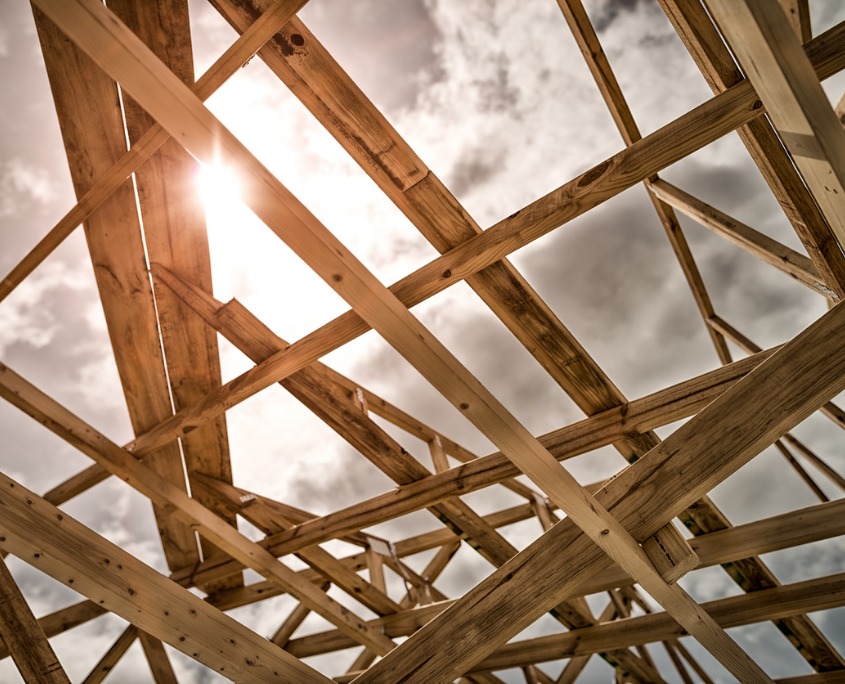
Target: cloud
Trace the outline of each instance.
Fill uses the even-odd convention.
[[[23,212],[27,207],[27,202],[34,202],[41,205],[45,205],[52,199],[53,187],[47,170],[29,163],[18,158],[14,158],[0,164],[0,218],[14,215]],[[2,38],[0,38],[0,49],[2,49]]]

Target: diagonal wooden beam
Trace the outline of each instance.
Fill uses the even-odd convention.
[[[0,473],[0,488],[3,492],[3,504],[0,508],[0,534],[4,547],[33,566],[78,591],[147,632],[225,676],[246,681],[290,681],[326,684],[328,679],[179,586],[6,476]]]
[[[406,306],[414,306],[553,229],[548,223],[550,212],[560,211],[551,221],[559,220],[561,225],[716,139],[738,126],[764,113],[750,86],[743,81],[701,106],[682,116],[491,228],[424,266],[392,286],[391,290]],[[348,311],[207,396],[205,400],[149,431],[128,446],[137,453],[145,453],[188,432],[197,424],[201,424],[364,333],[370,328],[354,311]],[[807,46],[808,54],[822,80],[845,67],[845,24],[841,24],[818,36]],[[95,467],[74,481],[72,490],[76,493],[102,480],[105,474]],[[696,136],[677,136],[684,130],[696,130]]]
[[[140,642],[145,656],[148,662],[153,679],[156,684],[178,684],[174,671],[163,645],[161,641],[143,631],[139,631],[138,636]]]
[[[699,413],[646,456],[612,480],[597,495],[623,524],[639,535],[656,530],[845,387],[845,308],[838,305]],[[537,618],[547,607],[563,597],[574,595],[584,582],[609,564],[568,519],[564,519],[502,568],[492,574],[441,615],[361,676],[360,683],[379,681],[379,677],[391,680],[423,681],[457,676]],[[448,640],[440,626],[448,624]]]
[[[650,190],[663,201],[755,256],[823,295],[830,296],[831,290],[822,283],[817,270],[811,259],[761,233],[662,179],[657,179],[650,184]]]
[[[845,534],[845,498],[790,512],[694,538],[691,542],[702,561],[702,568],[831,538]],[[426,534],[397,542],[393,545],[399,558],[440,546],[440,550],[423,574],[433,581],[444,568],[459,542],[445,529],[442,534]],[[84,601],[39,618],[39,623],[47,636],[51,637],[69,630],[106,612],[100,605],[90,601]],[[241,607],[282,593],[278,586],[265,581],[208,597],[207,601],[223,610]],[[584,594],[596,593],[631,584],[632,580],[617,566],[612,566],[594,575],[578,590]],[[488,523],[496,527],[527,519],[534,514],[529,506],[519,506],[512,517],[506,510],[487,516]],[[352,571],[365,568],[363,553],[340,560]],[[324,577],[307,568],[298,574],[322,587]],[[442,602],[446,598],[432,587],[432,599]],[[8,657],[8,651],[0,649],[0,658]],[[336,632],[350,644],[355,642]]]
[[[647,644],[680,637],[684,634],[666,613],[660,612],[601,624],[585,630],[541,637],[507,644],[477,666],[478,671],[502,669],[589,653],[618,644]],[[833,575],[709,602],[704,605],[724,627],[736,627],[808,612],[835,608],[845,604],[845,573]]]
[[[199,165],[174,140],[168,140],[134,174],[147,257],[187,273],[197,286],[207,291],[212,289],[211,264],[205,215],[196,181]],[[153,288],[153,292],[169,386],[175,412],[195,403],[222,383],[217,337],[186,311],[181,302],[168,291]],[[159,3],[145,3],[134,0],[111,0],[109,7],[188,87],[194,83],[194,69],[187,0],[171,0]],[[180,440],[189,490],[194,471],[231,482],[232,477],[227,424],[223,415],[195,429]],[[155,123],[127,94],[121,100],[126,130],[130,145],[141,139]],[[234,526],[235,517],[225,509],[214,510],[215,500],[206,500],[201,492],[192,496]],[[206,589],[210,592],[243,584],[243,577],[236,575]],[[227,555],[201,538],[202,558]]]
[[[768,114],[838,241],[840,250],[845,243],[845,134],[794,31],[775,0],[742,0],[735,2],[707,0],[708,6],[744,70],[766,106]]]
[[[38,0],[38,4],[85,50],[110,73],[195,155],[210,160],[218,155],[243,173],[246,201],[266,223],[396,349],[515,462],[590,534],[592,540],[632,573],[660,603],[664,605],[733,673],[764,682],[769,678],[703,613],[682,589],[663,580],[637,542],[570,476],[487,390],[367,271],[201,104],[196,97],[102,6],[86,0],[62,7],[50,0]]]
[[[329,514],[300,522],[294,530],[276,535],[267,540],[269,549],[280,555],[295,551],[308,545],[325,541],[348,532],[377,524],[459,494],[465,494],[518,474],[518,470],[499,452],[451,469]],[[740,361],[699,377],[547,434],[540,438],[542,444],[559,460],[571,458],[609,444],[631,427],[652,429],[693,415],[775,351],[770,350],[760,355]],[[213,563],[203,563],[185,573],[176,573],[174,577],[181,578],[215,569]]]
[[[100,660],[94,667],[87,677],[83,680],[83,684],[101,684],[134,642],[138,635],[138,631],[136,627],[130,624],[122,633]]]
[[[838,297],[845,295],[845,259],[832,231],[800,176],[770,122],[761,117],[740,128],[739,135],[815,264],[824,283]],[[743,76],[702,4],[701,0],[660,0],[662,7],[713,91],[719,93],[742,81]]]
[[[641,134],[587,14],[580,0],[558,0],[558,4],[626,145],[630,145],[642,138]],[[702,318],[705,323],[715,312],[708,292],[673,208],[651,194],[649,196],[684,275]],[[716,331],[709,329],[709,335],[722,364],[731,362],[730,354],[724,338]],[[647,189],[656,177],[644,180]]]
[[[13,660],[24,681],[48,684],[69,684],[69,680],[47,639],[46,635],[28,605],[4,560],[0,557],[0,638],[10,652]]]
[[[380,615],[398,611],[401,607],[388,597],[383,587],[377,587],[349,569],[333,556],[315,545],[299,552],[298,556],[330,581],[361,603]],[[196,484],[234,513],[238,513],[268,535],[292,528],[290,522],[276,512],[270,510],[260,499],[253,497],[224,481],[205,476],[199,476]],[[243,498],[247,499],[246,503],[242,503]]]
[[[323,617],[381,653],[385,653],[393,647],[392,642],[381,634],[370,631],[360,619],[291,570],[259,545],[251,541],[181,490],[138,461],[131,455],[34,387],[4,365],[0,363],[0,395],[87,455],[99,462],[158,505],[165,507],[230,555],[282,587]]]
[[[127,180],[84,222],[85,235],[117,369],[134,435],[140,434],[172,414],[168,384],[163,360],[152,289],[147,273],[142,233],[131,180]],[[116,84],[56,28],[41,12],[34,8],[33,12],[57,112],[75,192],[80,197],[91,188],[92,180],[108,168],[126,152],[125,134]],[[200,557],[195,533],[180,522],[168,519],[163,511],[154,508],[166,561],[171,569],[198,562]],[[149,466],[187,492],[179,444],[171,442],[151,456]],[[113,239],[113,226],[121,226],[120,239]]]
[[[80,197],[77,203],[0,282],[0,303],[36,268],[84,221],[122,185],[124,181],[171,137],[160,125],[154,124],[125,154],[106,171],[100,174],[89,189]],[[242,36],[197,80],[192,89],[200,99],[205,100],[212,94],[250,58],[299,9],[304,5],[307,0],[277,0],[254,24],[244,31]]]
[[[417,461],[346,397],[340,396],[325,367],[318,362],[282,381],[282,385],[375,465],[400,485],[422,480],[430,476],[430,472]],[[162,279],[187,305],[256,363],[286,344],[234,299],[224,306],[211,296],[159,267],[156,272]],[[497,568],[518,553],[516,549],[490,525],[458,498],[454,498],[431,507],[432,512]],[[592,615],[579,603],[564,603],[554,608],[553,615],[571,629],[594,625]],[[604,655],[607,659],[646,680],[655,680],[657,673],[624,650]],[[662,539],[664,546],[655,553],[655,557],[683,557],[685,549],[673,549],[669,539]],[[689,565],[667,564],[666,574],[688,569]],[[316,550],[303,549],[301,553],[315,553]],[[224,485],[216,484],[220,494]],[[230,490],[232,500],[238,497]],[[689,554],[696,561],[694,553]]]
[[[438,179],[302,22],[296,18],[258,54],[268,66],[289,88],[431,244],[442,253],[481,232],[481,228],[461,204]],[[625,402],[624,396],[599,366],[508,260],[502,260],[467,278],[467,283],[558,384],[588,415]],[[266,4],[266,0],[213,0],[213,4],[237,31],[242,31]],[[629,457],[645,439],[633,435],[618,446]],[[294,35],[298,36],[296,50],[289,49]]]

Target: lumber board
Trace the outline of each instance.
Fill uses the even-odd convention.
[[[549,214],[556,206],[561,225],[716,139],[739,125],[764,113],[749,84],[744,81],[698,107],[531,204],[478,236],[470,239],[391,286],[391,291],[407,306],[413,306],[555,228],[549,224]],[[201,424],[364,333],[370,328],[354,311],[348,311],[225,385],[204,400],[142,435],[127,447],[140,454],[191,431],[196,424]],[[827,78],[845,67],[845,25],[838,25],[813,39],[806,48],[821,79]],[[696,130],[696,135],[675,140],[678,130]],[[467,261],[463,271],[452,271],[454,263]],[[504,240],[508,233],[518,234],[516,242]],[[94,481],[102,474],[95,470],[87,475]]]
[[[41,626],[34,616],[28,604],[4,560],[0,557],[0,640],[10,652],[12,658],[24,681],[63,684],[69,684],[69,679],[49,643]]]
[[[167,507],[169,512],[179,516],[194,529],[242,563],[278,584],[323,617],[360,638],[361,643],[372,647],[380,653],[385,653],[393,647],[392,642],[379,634],[370,632],[358,617],[296,574],[259,545],[253,542],[180,489],[160,476],[15,373],[4,364],[0,364],[0,395],[87,455],[96,460],[159,506]]]
[[[151,286],[145,267],[146,260],[132,182],[126,180],[85,222],[84,229],[109,336],[133,431],[139,435],[172,414]],[[34,8],[34,15],[58,116],[75,192],[80,197],[92,186],[94,180],[127,151],[116,85],[40,12]],[[173,569],[198,562],[200,558],[194,533],[182,524],[168,520],[161,510],[155,511],[167,563]],[[181,456],[178,444],[163,445],[150,459],[150,466],[169,480],[185,487]]]
[[[612,117],[626,145],[630,145],[642,138],[641,134],[593,27],[580,0],[558,0],[558,4]],[[683,272],[700,314],[705,323],[715,312],[708,292],[673,208],[651,194],[649,197]],[[722,364],[730,362],[730,354],[724,339],[718,332],[708,328],[708,333]],[[655,177],[644,180],[647,189]]]
[[[174,671],[163,645],[161,641],[143,631],[139,631],[138,638],[150,668],[153,680],[157,684],[178,684]]]
[[[817,292],[829,297],[830,289],[822,283],[817,270],[811,259],[730,216],[662,179],[658,179],[649,184],[650,190],[665,202],[671,204],[678,210],[755,256]]]
[[[0,303],[31,273],[83,222],[122,185],[124,181],[150,157],[170,136],[160,125],[154,124],[125,154],[106,171],[100,174],[78,201],[0,282]],[[307,0],[277,0],[211,67],[197,80],[192,89],[201,100],[207,99],[255,53]]]
[[[734,561],[751,556],[783,550],[845,534],[845,500],[841,499],[700,536],[690,541],[701,561],[701,568]],[[454,536],[447,529],[399,541],[394,545],[398,558],[441,546],[441,550],[422,574],[434,581],[457,548]],[[104,613],[105,609],[92,601],[83,601],[40,618],[39,623],[48,637],[57,635]],[[208,602],[224,610],[240,607],[280,594],[278,586],[266,581],[207,597]],[[612,566],[588,579],[578,591],[586,595],[624,586],[632,582],[618,566]],[[487,516],[488,523],[496,527],[527,519],[534,514],[530,507],[523,505],[509,511],[503,511]],[[365,554],[340,559],[352,572],[366,567]],[[324,582],[324,577],[311,569],[300,571],[302,576],[315,583]],[[441,601],[446,599],[432,587],[435,600]],[[8,650],[0,650],[0,658],[8,657]],[[189,583],[183,578],[180,583]]]
[[[845,293],[845,259],[831,229],[794,166],[771,123],[764,118],[760,118],[737,130],[739,135],[817,268],[826,285],[839,298]],[[739,82],[744,78],[700,0],[660,0],[661,5],[713,91],[719,93]]]
[[[828,223],[841,248],[845,239],[845,133],[806,56],[799,40],[776,1],[743,0],[726,4],[720,0],[708,0],[708,6],[741,65],[766,106],[768,114]]]
[[[183,273],[198,287],[210,292],[212,288],[210,253],[204,211],[196,182],[199,166],[175,140],[164,143],[134,174],[147,254],[150,260],[165,264]],[[216,336],[185,309],[184,305],[167,290],[153,290],[170,391],[175,411],[195,403],[222,383]],[[133,0],[111,0],[109,7],[188,87],[194,83],[194,70],[187,0],[150,3]],[[232,476],[225,414],[199,427],[180,440],[189,487],[194,471],[231,482]],[[130,145],[141,139],[155,122],[126,94],[121,100]],[[215,510],[216,501],[200,494],[193,497],[232,525],[236,524],[235,517],[225,509]],[[207,558],[226,554],[202,540],[202,557]],[[243,578],[236,574],[222,585],[207,588],[212,591],[243,583]]]
[[[841,327],[845,322],[845,309],[838,305],[668,437],[662,444],[608,483],[597,495],[633,533],[647,536],[680,512],[843,388],[845,381],[845,357],[839,357]],[[363,683],[383,677],[397,681],[423,681],[428,677],[444,679],[461,672],[536,619],[549,604],[575,593],[577,586],[609,564],[566,518],[468,593],[440,617],[415,634],[358,679]],[[448,641],[438,629],[442,623],[448,623]]]
[[[504,646],[493,655],[478,664],[477,670],[496,670],[591,653],[622,643],[628,645],[652,643],[683,636],[683,632],[665,613],[661,612],[609,622],[584,630],[511,643]],[[813,611],[827,610],[841,606],[845,600],[845,575],[840,573],[756,592],[707,602],[704,606],[723,627],[736,627]]]
[[[0,488],[3,492],[3,504],[0,508],[0,534],[4,546],[23,560],[163,641],[225,676],[246,681],[293,681],[325,683],[328,679],[179,586],[3,474],[0,474]]]
[[[138,635],[138,630],[131,623],[120,635],[102,657],[83,681],[83,684],[98,684],[103,681],[117,664],[136,639]]]
[[[361,453],[401,486],[430,476],[430,472],[417,461],[345,396],[341,395],[325,373],[325,367],[317,363],[282,381],[282,385]],[[235,299],[224,305],[171,273],[163,280],[196,312],[254,361],[258,361],[287,345],[279,338]],[[431,507],[432,512],[497,568],[516,554],[516,549],[464,503],[456,498]],[[584,627],[594,623],[592,616],[579,605],[560,604],[552,613],[569,628]],[[626,670],[654,679],[654,669],[647,669],[627,652],[607,654],[609,661],[625,666]],[[655,556],[661,559],[686,556],[696,560],[694,554],[684,554],[688,547],[679,550],[671,548],[672,540],[663,540]],[[665,573],[671,577],[689,570],[694,563],[673,563],[665,561]],[[301,553],[312,554],[317,551],[304,549]],[[230,491],[231,499],[237,499],[238,495]],[[383,609],[375,612],[383,614]]]

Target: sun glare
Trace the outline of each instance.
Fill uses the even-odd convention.
[[[240,184],[236,174],[222,163],[216,162],[211,164],[201,166],[197,181],[200,193],[209,222],[223,220],[232,215],[239,215],[244,209],[240,196]]]

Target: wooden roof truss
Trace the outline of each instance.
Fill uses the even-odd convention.
[[[845,534],[843,499],[830,499],[818,479],[845,491],[845,478],[790,431],[816,410],[843,428],[845,415],[832,401],[845,387],[845,254],[845,133],[819,82],[845,68],[845,26],[812,37],[805,1],[736,0],[659,0],[713,92],[713,98],[643,137],[580,0],[557,1],[625,143],[623,150],[484,231],[295,15],[304,0],[209,0],[242,36],[195,83],[186,2],[32,0],[78,202],[0,284],[4,299],[80,224],[84,228],[135,438],[119,446],[5,365],[0,365],[0,395],[93,459],[93,465],[41,495],[0,473],[0,547],[82,594],[84,600],[36,620],[5,564],[0,562],[0,638],[26,681],[69,681],[47,639],[110,612],[129,623],[84,681],[101,682],[137,638],[156,682],[177,681],[164,643],[234,681],[330,681],[302,658],[360,647],[346,671],[329,673],[339,682],[500,682],[498,672],[520,668],[526,682],[575,682],[593,655],[612,665],[617,682],[714,681],[683,635],[689,635],[740,682],[770,681],[764,658],[753,659],[724,629],[771,620],[813,672],[788,682],[845,681],[845,659],[807,614],[845,604],[845,574],[782,586],[759,555]],[[689,286],[722,367],[636,400],[628,400],[506,257],[638,183],[644,184]],[[256,53],[442,255],[387,288],[201,104]],[[397,484],[394,490],[321,517],[239,487],[232,479],[225,411],[277,382]],[[211,295],[211,267],[202,211],[192,186],[193,166],[219,158],[240,174],[245,204],[348,303],[350,310],[292,344],[280,338],[236,299],[224,304]],[[412,306],[464,281],[588,417],[544,435],[533,435],[413,316]],[[716,313],[675,212],[683,213],[829,300],[830,311],[781,348],[763,350]],[[660,171],[736,129],[807,251],[802,255],[659,177]],[[373,328],[500,450],[480,457],[319,360]],[[170,577],[162,575],[61,511],[61,506],[115,475],[152,501]],[[817,506],[734,527],[707,495],[714,487],[773,443],[819,499]],[[495,567],[492,573],[462,597],[447,597],[434,585],[464,541]],[[610,481],[583,486],[559,462],[612,444],[630,464]],[[298,603],[268,639],[256,634],[225,613],[285,593]],[[676,581],[691,571],[720,564],[741,591],[737,595],[698,605]],[[387,541],[367,529],[425,508],[443,525],[436,532]],[[509,488],[525,502],[486,516],[475,511],[459,497],[491,485]],[[220,334],[256,364],[241,376],[222,383],[216,335]],[[518,551],[498,528],[536,517],[538,539]],[[393,435],[403,433],[429,444],[431,464],[416,460]],[[312,611],[332,624],[331,630],[300,637],[296,631]],[[535,638],[513,638],[548,613],[558,630]],[[340,538],[361,550],[339,559],[318,544]],[[436,549],[423,573],[413,570],[405,558]],[[239,515],[266,535],[257,543],[237,530]],[[682,419],[689,420],[663,441],[653,431]],[[385,582],[386,568],[404,580],[401,596]],[[296,572],[278,558],[294,553],[308,566]],[[595,613],[584,597],[604,592],[604,608]],[[674,669],[667,671],[653,658],[658,644]],[[558,677],[549,676],[543,663],[565,660]],[[332,585],[355,600],[339,602],[326,592]],[[749,355],[733,361],[728,341]],[[245,583],[245,567],[263,578]]]

